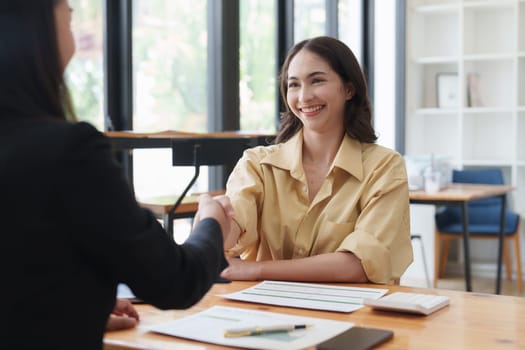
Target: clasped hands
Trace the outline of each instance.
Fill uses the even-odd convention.
[[[205,194],[199,197],[199,209],[193,222],[197,223],[204,218],[213,218],[219,223],[225,244],[225,248],[229,244],[234,245],[228,242],[228,238],[232,235],[230,231],[234,215],[233,208],[229,199],[227,196],[218,196],[213,198]],[[129,300],[125,299],[117,299],[115,306],[106,324],[106,331],[113,331],[126,329],[135,327],[138,323],[140,318],[138,313]]]
[[[216,196],[212,198],[208,195],[204,194],[199,197],[199,209],[195,216],[194,222],[195,226],[198,222],[206,217],[211,217],[215,219],[219,222],[222,231],[225,250],[234,247],[241,233],[241,228],[234,219],[234,211],[230,199],[225,195]],[[221,277],[232,280],[253,280],[257,278],[258,274],[258,269],[260,269],[260,264],[256,262],[247,262],[237,258],[227,257],[229,265],[221,274]]]
[[[206,194],[204,194],[199,197],[199,203],[198,210],[194,218],[194,225],[197,225],[200,220],[207,218],[213,218],[220,224],[225,249],[231,248],[237,240],[238,236],[234,234],[233,225],[235,225],[233,220],[234,212],[230,199],[225,195],[223,195],[212,197]]]

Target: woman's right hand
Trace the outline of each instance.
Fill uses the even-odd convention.
[[[220,225],[223,237],[223,241],[226,242],[230,234],[230,230],[234,213],[233,208],[229,199],[227,196],[221,196],[213,198],[206,194],[204,194],[199,197],[199,204],[197,212],[194,219],[196,225],[200,220],[207,218],[214,218]]]

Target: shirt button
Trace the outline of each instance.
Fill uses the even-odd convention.
[[[306,185],[303,187],[303,192],[306,193],[307,193],[308,189]]]

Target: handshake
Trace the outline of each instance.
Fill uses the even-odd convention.
[[[201,220],[208,218],[213,218],[220,224],[225,250],[234,246],[240,233],[240,228],[232,230],[232,226],[239,228],[233,219],[234,213],[231,203],[228,197],[224,195],[214,197],[204,194],[199,197],[199,204],[198,211],[195,216],[194,221],[195,226]],[[139,314],[128,299],[117,299],[115,306],[106,324],[106,331],[112,331],[126,329],[135,327],[139,321]]]
[[[234,246],[241,232],[240,227],[235,223],[234,216],[234,211],[229,198],[225,195],[223,195],[212,197],[206,194],[204,194],[199,197],[199,204],[197,212],[194,219],[194,226],[201,220],[208,218],[213,218],[219,223],[223,237],[224,249],[229,249]]]

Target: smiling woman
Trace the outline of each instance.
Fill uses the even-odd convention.
[[[281,125],[275,145],[247,150],[231,174],[227,184],[227,194],[231,199],[235,212],[230,239],[224,244],[232,256],[240,255],[242,259],[229,259],[230,266],[222,272],[223,277],[238,280],[273,280],[394,283],[412,261],[412,251],[409,232],[409,207],[407,178],[403,159],[397,152],[375,144],[376,137],[371,124],[371,113],[366,84],[358,63],[350,49],[339,40],[328,37],[317,37],[299,43],[290,50],[281,70],[280,81],[281,93],[286,109],[281,118]]]

